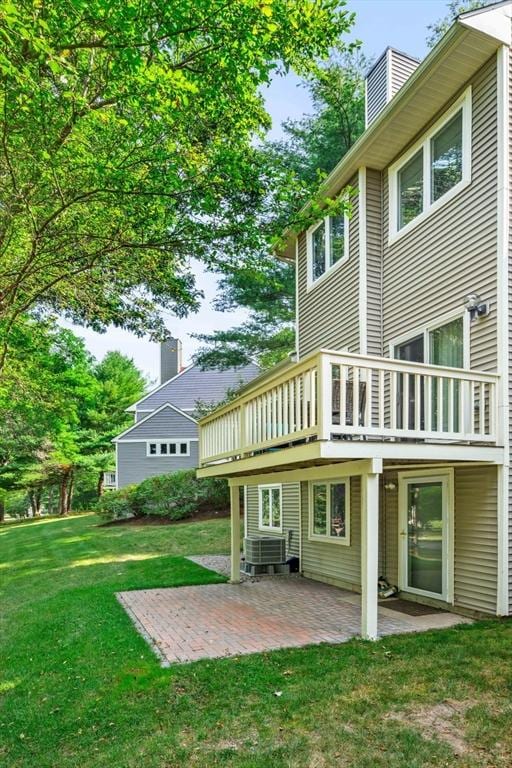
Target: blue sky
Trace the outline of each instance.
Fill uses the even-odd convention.
[[[347,9],[356,13],[356,22],[349,39],[362,40],[364,53],[368,57],[376,57],[389,45],[422,59],[426,54],[427,25],[444,16],[447,10],[447,0],[348,0]],[[217,329],[226,329],[242,321],[245,316],[243,312],[229,313],[217,313],[210,307],[216,292],[216,282],[214,276],[205,274],[197,267],[197,283],[206,295],[200,311],[188,318],[179,320],[169,315],[166,319],[169,330],[182,340],[185,359],[187,363],[198,346],[190,334]],[[75,331],[85,338],[89,350],[100,360],[108,350],[116,349],[132,357],[137,365],[153,380],[158,379],[158,346],[145,339],[138,339],[128,332],[112,329],[106,334],[98,334],[83,328],[74,327]],[[280,134],[280,124],[288,118],[298,118],[309,111],[310,103],[306,91],[294,75],[275,79],[266,94],[266,104],[273,121],[271,135],[277,138]]]

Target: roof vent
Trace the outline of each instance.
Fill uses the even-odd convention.
[[[368,72],[365,81],[366,104],[365,117],[365,126],[368,127],[376,118],[392,98],[410,77],[419,64],[419,60],[392,48],[388,47]]]

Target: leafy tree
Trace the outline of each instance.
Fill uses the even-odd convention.
[[[429,33],[427,40],[428,46],[432,48],[443,36],[449,28],[457,16],[463,13],[483,7],[490,4],[496,0],[451,0],[447,4],[448,14],[427,26]]]
[[[131,421],[124,409],[143,394],[146,382],[131,360],[118,353],[110,353],[98,364],[87,351],[83,341],[68,330],[60,328],[50,321],[39,323],[33,318],[25,317],[14,333],[17,345],[9,354],[0,383],[0,491],[11,492],[19,488],[26,491],[34,515],[39,515],[44,499],[49,507],[48,495],[57,496],[60,515],[70,511],[77,482],[80,490],[92,482],[94,488],[98,487],[100,474],[113,463],[112,437]]]
[[[266,208],[268,190],[284,179],[253,142],[270,124],[259,88],[275,74],[291,68],[306,76],[318,56],[325,56],[351,26],[352,17],[337,0],[157,0],[142,4],[133,0],[86,0],[13,3],[9,0],[0,3],[1,141],[0,276],[0,370],[4,362],[17,321],[33,308],[66,314],[71,319],[102,331],[111,323],[138,332],[162,333],[161,307],[180,315],[197,307],[199,295],[187,260],[191,254],[209,264],[237,261],[262,250],[274,232],[256,213]]]
[[[266,142],[260,151],[281,174],[285,186],[268,202],[276,227],[283,229],[293,218],[294,212],[309,199],[320,180],[331,171],[364,130],[364,74],[370,63],[358,50],[334,57],[325,65],[315,67],[314,72],[306,83],[312,99],[314,112],[299,120],[286,122],[283,127],[285,139],[275,142]],[[205,367],[226,367],[245,364],[255,357],[263,367],[270,367],[295,349],[295,279],[293,266],[261,252],[252,263],[224,274],[219,283],[219,296],[214,305],[219,311],[230,311],[240,306],[250,310],[248,322],[231,329],[196,336],[204,344],[196,356],[196,361]],[[291,172],[297,181],[294,195],[289,194],[289,176]]]
[[[107,354],[103,360],[94,367],[94,377],[97,384],[92,405],[85,418],[81,435],[81,467],[84,472],[90,471],[96,472],[98,496],[103,492],[103,472],[113,468],[115,461],[112,448],[112,439],[130,425],[133,419],[131,415],[126,413],[126,408],[143,396],[147,387],[147,381],[131,360],[121,353],[114,351]]]

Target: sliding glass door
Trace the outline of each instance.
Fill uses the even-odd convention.
[[[427,328],[421,333],[394,345],[394,357],[400,360],[460,368],[464,367],[464,318],[460,316],[443,325]],[[436,427],[442,426],[442,431],[458,430],[460,418],[459,412],[460,398],[459,382],[444,380],[438,385],[434,382],[432,389],[431,400],[432,424]],[[400,429],[423,429],[425,416],[424,389],[423,381],[418,394],[412,385],[412,377],[401,375],[398,381],[397,424]],[[420,424],[415,424],[416,400],[420,396]],[[449,386],[453,386],[453,397],[450,398]],[[451,408],[448,404],[451,398]]]

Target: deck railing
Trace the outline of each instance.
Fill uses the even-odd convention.
[[[392,359],[321,350],[249,387],[236,399],[200,420],[200,465],[239,457],[309,439],[412,439],[444,442],[495,443],[497,439],[497,374],[401,361]]]

